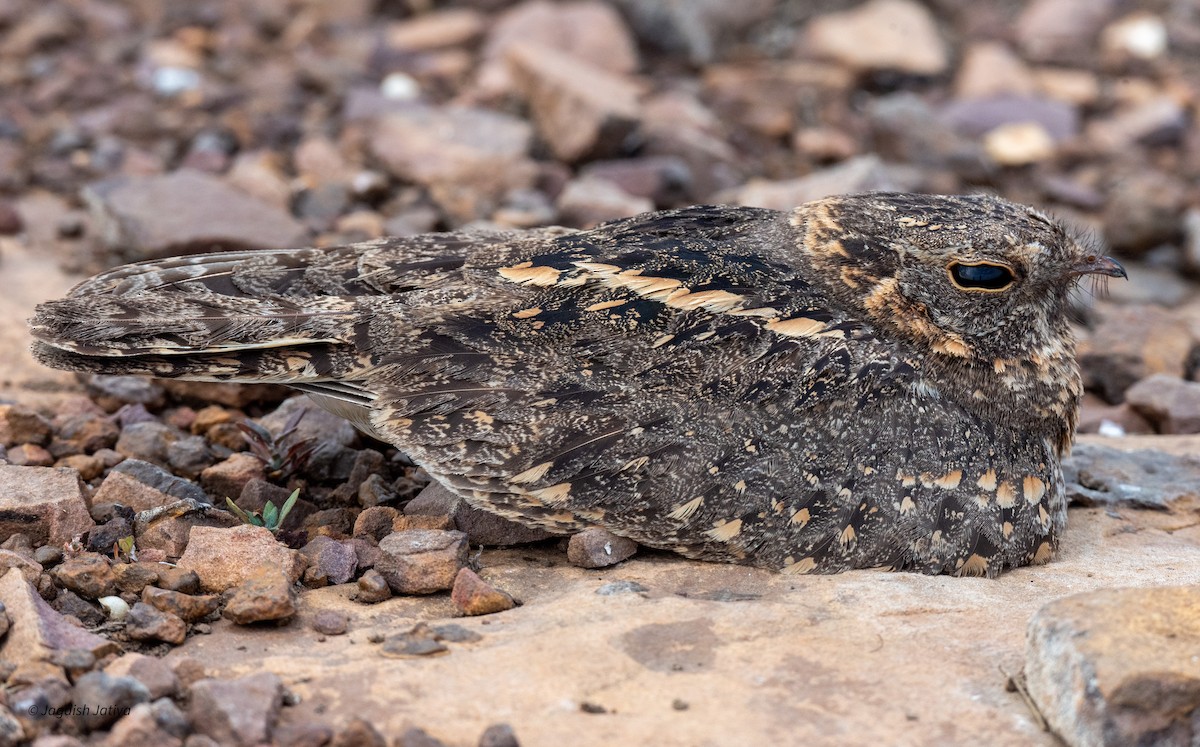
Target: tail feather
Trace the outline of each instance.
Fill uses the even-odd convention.
[[[245,251],[186,256],[116,268],[77,285],[67,297],[40,305],[31,321],[35,357],[52,367],[97,373],[136,374],[214,381],[297,383],[349,379],[372,365],[365,347],[371,319],[401,303],[404,292],[429,287],[458,274],[473,243],[459,234],[412,239],[390,239],[332,248],[277,251]]]

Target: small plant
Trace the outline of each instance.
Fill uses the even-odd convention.
[[[303,469],[307,464],[316,446],[314,440],[294,438],[299,423],[305,413],[304,409],[299,409],[289,417],[282,432],[278,436],[274,436],[265,428],[257,423],[247,420],[237,424],[249,444],[252,454],[263,463],[266,476],[273,480],[283,479]]]
[[[281,507],[277,508],[272,501],[267,501],[261,513],[257,512],[246,512],[235,504],[231,499],[227,497],[227,504],[231,511],[245,524],[264,527],[273,533],[277,533],[297,501],[300,490],[295,489]]]
[[[129,535],[119,539],[114,543],[113,550],[113,560],[124,560],[128,562],[137,562],[137,553],[135,543],[135,539],[133,535]]]

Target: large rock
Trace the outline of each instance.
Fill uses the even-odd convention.
[[[253,577],[257,568],[263,565],[270,565],[282,570],[291,582],[297,581],[303,572],[304,560],[300,554],[277,541],[267,528],[243,525],[229,529],[197,526],[192,528],[187,547],[177,564],[179,568],[195,571],[205,591],[221,593]]]
[[[820,16],[809,23],[802,41],[801,49],[809,54],[830,58],[857,71],[892,70],[919,75],[936,75],[945,71],[949,63],[949,50],[939,33],[935,19],[926,7],[912,0],[872,0],[852,10]]]
[[[0,538],[6,538],[18,532],[28,535],[35,545],[51,544],[61,546],[95,526],[84,499],[84,486],[76,470],[8,465],[0,465]]]
[[[270,742],[272,730],[279,716],[284,692],[283,683],[277,675],[269,672],[261,672],[231,680],[202,679],[191,686],[188,714],[197,732],[207,736],[221,744],[242,747]]]
[[[392,590],[399,594],[427,594],[452,589],[457,572],[467,564],[468,545],[465,533],[454,531],[413,529],[390,534],[382,539],[378,545],[382,553],[374,567],[384,578]]]
[[[1138,382],[1126,392],[1126,399],[1130,405],[1158,428],[1159,432],[1166,434],[1181,434],[1200,433],[1200,383],[1182,380],[1165,374],[1156,374]]]
[[[138,459],[127,459],[111,470],[95,493],[92,500],[93,505],[108,503],[120,504],[136,511],[141,511],[169,504],[181,500],[188,500],[200,503],[208,503],[209,499],[203,490],[194,483],[175,476],[158,466]]]
[[[465,222],[489,215],[509,190],[532,186],[537,169],[527,155],[532,136],[532,127],[522,120],[490,110],[453,106],[442,108],[413,105],[377,118],[368,143],[372,152],[395,177],[428,188],[435,201],[456,221]]]
[[[1075,445],[1070,456],[1064,460],[1062,466],[1068,500],[1078,505],[1167,509],[1177,500],[1200,497],[1200,456],[1171,454],[1149,449],[1126,451],[1101,444],[1086,442]]]
[[[1103,589],[1057,600],[1043,607],[1029,622],[1025,672],[1029,694],[1051,727],[1068,745],[1090,747],[1136,745],[1195,745],[1200,738],[1200,664],[1196,661],[1200,647],[1200,586],[1138,589]]]
[[[1111,403],[1120,403],[1124,398],[1126,390],[1136,382],[1153,374],[1165,374],[1181,378],[1185,373],[1190,351],[1198,344],[1186,320],[1158,306],[1146,304],[1103,308],[1101,321],[1077,347],[1077,355],[1087,388],[1098,392]]]
[[[10,570],[0,577],[0,602],[4,607],[11,622],[10,628],[0,647],[0,659],[16,664],[48,658],[56,652],[82,649],[90,652],[97,658],[119,651],[120,645],[78,627],[48,605],[18,571]]]
[[[133,260],[223,249],[280,249],[303,245],[308,237],[306,229],[286,212],[229,186],[219,178],[196,171],[183,170],[169,174],[145,177],[118,177],[94,184],[84,190],[83,195],[91,210],[95,228],[107,246]]]
[[[560,160],[571,162],[598,152],[618,152],[637,124],[642,87],[633,79],[611,72],[550,47],[529,43],[523,43],[511,48],[508,57],[516,86],[529,104],[539,133]]]

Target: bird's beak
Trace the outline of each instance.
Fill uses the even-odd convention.
[[[1122,265],[1110,257],[1093,255],[1075,264],[1069,272],[1073,275],[1102,275],[1127,279],[1127,273]]]

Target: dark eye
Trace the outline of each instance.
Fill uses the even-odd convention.
[[[998,291],[1006,288],[1016,281],[1013,272],[1006,266],[987,263],[972,264],[952,263],[948,269],[953,283],[960,288],[971,290]]]

